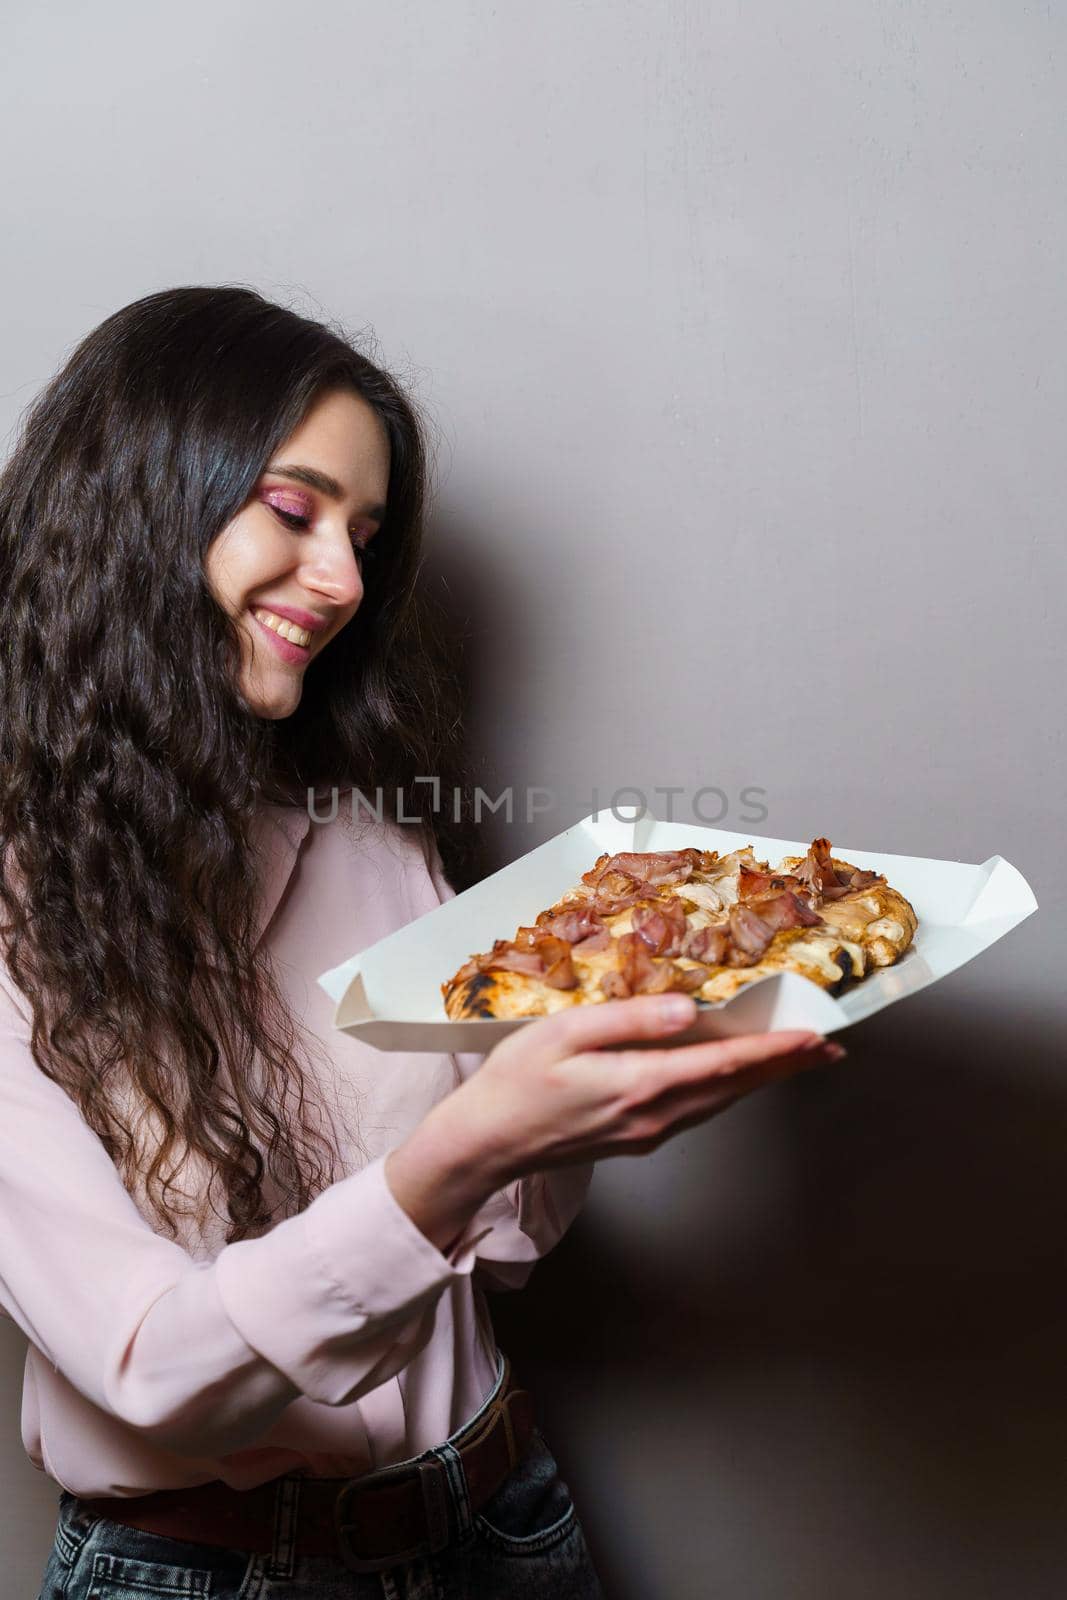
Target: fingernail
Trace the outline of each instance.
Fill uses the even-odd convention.
[[[817,1035],[812,1038],[804,1045],[800,1047],[802,1051],[812,1051],[826,1047],[827,1042],[822,1035]]]
[[[827,1042],[825,1049],[825,1053],[828,1059],[836,1061],[845,1057],[848,1053],[845,1047],[835,1042]]]
[[[681,1022],[691,1020],[695,1012],[695,1004],[691,998],[682,994],[675,993],[664,995],[659,1001],[659,1014],[664,1021],[673,1022]]]

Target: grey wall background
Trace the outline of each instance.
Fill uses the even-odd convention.
[[[1064,1566],[1063,1005],[1063,557],[1065,14],[1062,4],[732,3],[322,4],[299,9],[261,2],[170,9],[52,4],[7,14],[0,78],[5,175],[0,430],[6,432],[76,339],[119,305],[167,284],[237,280],[377,336],[379,356],[407,376],[440,429],[434,565],[479,674],[471,720],[487,783],[557,786],[558,809],[532,826],[494,824],[489,850],[498,865],[585,814],[590,787],[719,784],[739,825],[742,786],[766,789],[764,833],[968,860],[1004,853],[1033,883],[1042,911],[970,968],[852,1031],[843,1067],[769,1092],[643,1159],[602,1163],[582,1219],[521,1296],[496,1300],[501,1340],[531,1380],[613,1598],[737,1594],[752,1600],[1008,1600],[1061,1592]],[[54,1521],[55,1492],[28,1466],[18,1442],[21,1339],[3,1325],[0,1546],[12,1593],[35,1594]]]

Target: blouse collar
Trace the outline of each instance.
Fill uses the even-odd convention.
[[[311,818],[306,805],[294,806],[260,802],[256,815],[254,833],[254,847],[261,863],[261,885],[257,925],[257,942],[262,939],[293,873],[301,847],[309,831]]]

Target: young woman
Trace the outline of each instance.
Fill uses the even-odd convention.
[[[650,1047],[690,1021],[694,1002],[678,994],[611,1002],[535,1022],[485,1057],[380,1054],[337,1032],[315,976],[449,896],[432,807],[418,827],[406,823],[444,757],[453,713],[415,608],[426,459],[417,416],[397,385],[334,331],[238,287],[190,287],[154,294],[112,315],[83,341],[31,409],[0,483],[0,826],[3,962],[0,966],[0,1304],[28,1338],[21,1434],[29,1457],[60,1487],[59,1519],[41,1600],[189,1595],[219,1600],[397,1595],[590,1597],[601,1593],[569,1491],[492,1331],[484,1289],[520,1286],[580,1210],[596,1159],[646,1151],[752,1089],[826,1057],[818,1036],[790,1031],[672,1049]],[[378,789],[407,808],[376,817],[345,802]]]

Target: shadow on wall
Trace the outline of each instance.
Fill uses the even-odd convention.
[[[647,1592],[615,1554],[620,1521],[636,1527],[635,1545],[648,1552],[654,1534],[647,1492],[654,1484],[657,1539],[678,1506],[679,1569],[750,1595],[848,1595],[864,1521],[913,1551],[913,1595],[1053,1593],[1026,1563],[1063,1556],[1067,1300],[1063,1236],[1067,1095],[1057,1017],[1030,1013],[1022,1027],[1012,1019],[1021,998],[984,1000],[972,975],[962,975],[849,1031],[846,1063],[765,1092],[645,1158],[669,1165],[678,1146],[689,1159],[679,1218],[689,1259],[636,1244],[595,1201],[522,1292],[490,1298],[499,1341],[538,1396],[547,1434],[574,1486],[591,1544],[612,1600],[636,1600]],[[730,1141],[754,1132],[788,1204],[780,1230],[765,1226],[756,1249],[738,1250],[715,1170],[730,1163]],[[604,1503],[592,1470],[600,1443],[580,1431],[615,1412],[624,1424],[610,1431],[612,1504]],[[748,1554],[715,1526],[719,1512],[752,1519]],[[920,1548],[929,1539],[949,1564],[939,1580]],[[770,1537],[778,1546],[763,1588],[758,1547]],[[865,1597],[900,1592],[888,1578],[862,1584]],[[978,1590],[965,1590],[960,1562],[984,1575]]]
[[[611,1600],[645,1600],[657,1594],[738,1593],[750,1600],[900,1600],[1058,1593],[1064,1559],[1062,1418],[1067,1397],[1063,1174],[1067,1132],[1067,1083],[1062,1072],[1061,1019],[1012,985],[1045,960],[1047,931],[1028,924],[977,964],[847,1032],[847,1062],[760,1094],[643,1159],[602,1162],[585,1213],[520,1293],[489,1296],[499,1341],[534,1390],[546,1435],[571,1486]],[[492,540],[442,517],[435,528],[427,579],[451,618],[460,649],[472,779],[493,792],[504,780],[480,754],[499,714],[500,661],[535,662],[534,618],[491,569]],[[515,851],[493,823],[474,830],[473,863],[458,889],[497,869]]]
[[[451,827],[448,812],[454,801],[446,791],[440,800],[446,818],[438,839],[448,879],[459,893],[498,869],[508,858],[507,847],[495,840],[491,814],[487,814],[486,825],[471,826],[469,819],[475,785],[491,796],[498,794],[505,781],[492,766],[480,731],[492,722],[494,687],[499,669],[501,639],[506,639],[521,660],[531,646],[525,635],[528,622],[516,597],[505,584],[494,585],[491,564],[492,540],[482,532],[472,540],[468,525],[446,515],[435,518],[421,575],[421,591],[437,618],[443,638],[442,670],[458,683],[463,707],[462,745],[458,778],[463,794],[463,823]]]

